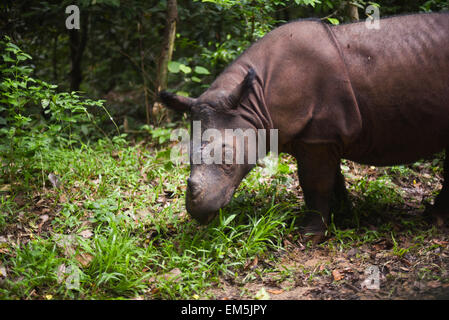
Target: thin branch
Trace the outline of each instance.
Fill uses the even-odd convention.
[[[333,16],[338,13],[339,10],[338,9],[336,10],[332,13],[327,16],[320,18],[320,20],[325,20]]]

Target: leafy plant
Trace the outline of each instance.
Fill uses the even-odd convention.
[[[191,91],[189,87],[197,86],[203,82],[203,78],[211,74],[208,69],[202,66],[196,65],[193,69],[186,64],[178,61],[170,61],[168,64],[168,70],[172,76],[176,77],[178,81],[180,81],[184,91],[180,90],[177,91],[177,94],[185,96],[189,96],[189,93],[186,91]],[[205,87],[206,85],[202,86]]]
[[[101,108],[105,110],[102,100],[96,101],[81,98],[76,92],[66,93],[67,92],[56,93],[56,86],[32,77],[33,67],[23,64],[32,58],[12,42],[9,37],[5,37],[4,41],[0,41],[1,56],[0,73],[3,79],[0,84],[0,168],[1,176],[8,177],[8,181],[2,181],[12,183],[33,170],[45,171],[45,167],[42,160],[43,154],[51,152],[51,146],[55,145],[69,147],[79,144],[83,136],[87,136],[95,125],[92,116],[88,111],[89,108]]]

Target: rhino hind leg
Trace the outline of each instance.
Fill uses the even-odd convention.
[[[345,185],[345,179],[339,167],[336,173],[335,182],[333,192],[333,196],[331,202],[331,207],[330,212],[335,214],[347,216],[351,216],[352,212],[352,205],[349,199],[348,192]]]
[[[436,198],[435,197],[434,205],[429,208],[427,208],[425,213],[429,215],[432,219],[435,224],[439,227],[443,226],[448,220],[449,216],[449,152],[449,148],[446,148],[444,164],[443,171],[443,177],[444,179],[442,188],[440,192]]]

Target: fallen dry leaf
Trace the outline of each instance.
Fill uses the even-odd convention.
[[[334,279],[334,281],[338,281],[343,279],[344,278],[344,274],[343,276],[338,270],[333,270],[332,273],[332,275]]]
[[[177,282],[180,280],[180,276],[182,273],[180,269],[179,268],[175,268],[170,271],[169,272],[162,275],[160,277],[166,280]]]
[[[392,248],[393,247],[393,243],[386,239],[381,239],[383,240],[380,240],[372,246],[377,251],[384,250],[388,250]]]
[[[76,254],[75,258],[83,267],[87,267],[91,262],[93,260],[93,256],[91,254],[87,253],[81,253],[77,255]]]
[[[58,176],[52,173],[51,172],[48,176],[48,178],[51,183],[53,187],[54,188],[58,189],[59,188],[61,184],[59,180]]]
[[[433,239],[432,242],[438,245],[443,246],[445,247],[449,242],[441,240],[435,239]]]
[[[38,225],[38,232],[40,233],[42,229],[42,227],[44,224],[44,223],[48,221],[49,217],[49,216],[45,214],[40,216],[41,221]]]
[[[253,269],[257,266],[258,262],[258,260],[257,255],[252,261],[248,261],[244,268],[245,270],[250,269],[252,270]]]
[[[59,198],[59,203],[63,203],[67,202],[67,198],[65,194],[61,194]]]
[[[0,264],[0,278],[6,278],[7,275],[6,268]]]
[[[85,229],[87,230],[85,230],[81,232],[80,231],[80,235],[84,238],[87,239],[91,237],[92,237],[93,233],[91,230]]]
[[[160,291],[160,289],[158,288],[153,288],[150,290],[148,291],[153,295],[155,295],[159,293]]]
[[[285,239],[284,238],[283,243],[285,248],[289,248],[288,247],[292,246],[292,244],[289,240]]]
[[[267,292],[275,295],[280,294],[284,292],[285,291],[281,289],[277,290],[271,289],[267,289]]]
[[[45,214],[40,216],[41,222],[40,224],[44,224],[47,220],[48,222],[49,216]]]
[[[437,288],[442,287],[442,283],[438,281],[434,280],[427,282],[427,286],[430,288],[434,289]]]

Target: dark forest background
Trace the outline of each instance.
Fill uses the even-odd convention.
[[[157,90],[168,88],[182,94],[194,96],[199,95],[221,71],[253,42],[278,25],[297,19],[314,17],[329,23],[338,24],[367,18],[365,11],[369,5],[378,6],[381,17],[399,14],[448,10],[448,0],[415,1],[395,0],[373,2],[369,1],[289,0],[207,0],[202,1],[166,0],[159,1],[149,0],[85,0],[81,1],[2,1],[1,8],[0,31],[7,35],[25,52],[31,54],[34,67],[33,74],[38,78],[58,85],[59,91],[81,91],[91,99],[107,99],[107,106],[119,125],[125,124],[127,130],[137,129],[142,123],[158,125],[168,121],[166,114],[156,102]],[[65,12],[66,6],[76,4],[80,10],[80,30],[69,30],[64,26],[69,15]]]

